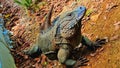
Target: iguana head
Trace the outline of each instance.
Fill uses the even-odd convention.
[[[59,31],[61,36],[65,38],[69,38],[73,36],[74,34],[75,36],[76,31],[79,32],[79,30],[81,27],[81,20],[83,17],[85,13],[86,9],[84,6],[79,6],[81,7],[76,8],[73,10],[69,12],[70,11],[63,13],[64,14],[60,15],[59,20],[58,20],[60,25],[59,26]]]
[[[80,32],[79,31],[79,30],[81,27],[81,20],[83,17],[85,13],[86,9],[84,6],[79,6],[81,7],[78,7],[71,11],[66,12],[62,14],[53,20],[52,25],[52,27],[50,23],[50,22],[52,10],[53,6],[50,11],[51,12],[49,12],[47,17],[45,23],[42,23],[41,28],[41,32],[44,33],[45,33],[52,30],[52,31],[56,31],[56,33],[54,33],[56,37],[58,35],[64,38],[69,38],[76,34],[76,31]]]

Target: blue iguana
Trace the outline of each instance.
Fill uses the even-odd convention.
[[[60,15],[54,19],[52,23],[50,23],[51,13],[52,15],[52,10],[49,12],[46,20],[44,24],[43,22],[40,29],[39,37],[37,37],[37,41],[33,44],[28,49],[24,50],[25,54],[27,54],[31,56],[34,56],[35,53],[40,54],[41,52],[46,55],[55,53],[57,55],[58,61],[69,66],[77,66],[84,65],[87,61],[87,59],[81,59],[78,61],[71,59],[69,59],[69,56],[73,49],[79,45],[81,42],[84,46],[85,44],[88,48],[93,49],[96,47],[102,46],[100,45],[106,41],[102,39],[97,40],[96,42],[92,42],[86,37],[81,34],[81,21],[85,14],[86,10],[87,9],[83,6],[80,6],[71,11],[66,12]]]
[[[4,21],[1,13],[0,16],[0,68],[16,68],[15,63],[13,57],[10,52],[10,48],[12,48],[12,42],[9,37],[10,33],[7,29],[5,29],[4,25]]]

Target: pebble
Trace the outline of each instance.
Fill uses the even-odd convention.
[[[114,3],[110,3],[106,5],[106,10],[109,11],[113,8],[118,6],[118,5]]]
[[[93,21],[97,21],[98,18],[101,13],[91,16],[90,20],[91,19]]]
[[[118,35],[116,35],[112,37],[111,36],[110,41],[114,41],[118,39],[120,36]]]
[[[94,57],[96,54],[97,53],[94,53],[90,54],[90,56]]]
[[[116,31],[120,29],[120,21],[114,24],[115,28]]]

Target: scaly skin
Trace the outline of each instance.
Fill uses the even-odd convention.
[[[12,45],[11,46],[12,42],[9,37],[9,31],[5,29],[4,24],[3,17],[2,19],[2,14],[0,14],[0,68],[16,68],[14,60],[11,54],[9,49],[13,46]]]
[[[95,47],[98,47],[101,43],[102,41],[104,44],[104,40],[99,40],[99,42],[94,42],[96,43],[91,42],[90,40],[85,37],[81,35],[81,21],[86,11],[86,8],[83,6],[81,6],[71,11],[66,12],[57,17],[52,23],[52,26],[47,27],[47,30],[46,27],[42,30],[41,31],[38,38],[37,37],[37,42],[35,42],[35,44],[31,45],[33,46],[28,49],[29,50],[24,50],[25,53],[29,55],[33,55],[35,53],[39,51],[42,51],[43,54],[48,54],[46,55],[56,53],[57,55],[57,59],[58,57],[59,62],[63,63],[69,66],[76,66],[74,67],[82,65],[88,61],[85,59],[80,59],[79,63],[76,62],[76,60],[70,59],[69,60],[69,55],[72,50],[81,43],[92,49]]]

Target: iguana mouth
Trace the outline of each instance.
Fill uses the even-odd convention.
[[[81,20],[84,16],[86,12],[86,8],[83,6],[78,7],[75,11],[74,9],[71,13],[74,13],[72,14],[71,15],[71,19],[69,19],[70,22],[66,25],[69,25],[68,29],[74,28],[75,26],[80,24],[81,22]]]
[[[78,7],[76,11],[78,11],[78,15],[76,19],[77,20],[79,21],[80,20],[83,18],[86,12],[86,8],[83,6],[79,6],[81,7]]]

